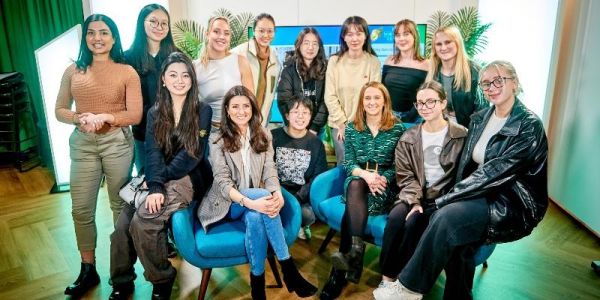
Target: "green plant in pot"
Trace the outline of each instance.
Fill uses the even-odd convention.
[[[483,50],[487,44],[487,38],[485,34],[492,24],[490,23],[482,24],[480,20],[477,8],[473,7],[465,7],[452,14],[442,11],[436,11],[430,18],[427,24],[426,45],[426,56],[429,57],[431,51],[433,35],[439,28],[452,25],[456,26],[459,30],[464,40],[465,49],[470,58],[474,58],[475,55],[483,51]]]
[[[193,59],[197,59],[201,49],[205,42],[205,28],[196,21],[183,19],[173,23],[173,35],[174,41],[177,47]],[[254,18],[253,14],[245,12],[238,14],[234,14],[226,9],[222,8],[215,11],[212,15],[214,17],[224,17],[228,19],[231,27],[231,43],[230,47],[232,48],[247,41],[248,39],[247,30]]]

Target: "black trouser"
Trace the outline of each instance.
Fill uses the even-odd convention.
[[[472,299],[471,291],[475,267],[473,257],[475,250],[481,245],[489,219],[487,202],[485,198],[478,198],[449,204],[434,212],[426,229],[421,238],[413,255],[399,275],[400,282],[407,288],[413,291],[425,294],[430,290],[442,270],[446,269],[446,285],[444,299]]]
[[[414,253],[421,236],[428,224],[430,212],[426,211],[423,213],[415,212],[407,220],[406,217],[410,211],[410,209],[407,203],[399,203],[393,207],[389,214],[384,231],[383,240],[380,256],[380,266],[382,275],[392,278],[397,277]]]
[[[341,238],[339,251],[343,253],[347,253],[350,251],[351,243],[351,236],[358,236],[363,238],[368,218],[368,205],[367,205],[369,189],[365,180],[361,178],[357,179],[353,179],[348,185],[346,195],[346,202],[345,209],[341,225]]]

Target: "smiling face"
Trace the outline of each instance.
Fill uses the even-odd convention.
[[[286,118],[289,122],[289,126],[293,128],[294,130],[301,131],[305,130],[308,126],[311,118],[311,112],[309,108],[304,105],[300,103],[296,103],[296,105],[290,110],[288,114],[286,114]]]
[[[518,85],[515,78],[511,77],[509,72],[501,67],[496,68],[487,68],[481,76],[480,84],[483,90],[484,97],[489,101],[496,106],[508,105],[508,103],[511,107],[515,100],[515,96]]]
[[[259,45],[261,47],[265,48],[269,46],[272,41],[274,37],[275,31],[275,25],[272,21],[267,18],[263,18],[258,20],[254,29],[254,35],[255,39]]]
[[[221,53],[225,52],[229,49],[230,45],[231,37],[231,32],[229,24],[225,20],[221,19],[217,19],[213,21],[208,34],[208,45],[213,51]]]
[[[239,128],[244,128],[248,125],[250,120],[252,116],[252,107],[249,99],[245,96],[234,96],[229,102],[227,106],[227,112],[229,119],[233,121]]]
[[[417,110],[420,116],[426,121],[430,121],[437,120],[443,118],[443,112],[447,105],[447,101],[442,99],[438,93],[435,90],[428,88],[418,91],[416,98],[416,102]]]
[[[186,96],[192,85],[192,80],[191,75],[185,64],[177,62],[179,63],[173,63],[167,67],[164,74],[162,78],[163,82],[170,93],[172,97],[177,96]]]
[[[311,33],[308,33],[304,35],[303,40],[300,46],[300,52],[302,56],[303,59],[312,61],[317,55],[319,50],[319,42],[315,34]]]
[[[402,25],[398,28],[398,30],[395,34],[395,44],[397,48],[401,51],[408,51],[414,48],[414,44],[415,40],[413,35],[412,34],[406,26]]]
[[[170,29],[169,26],[169,18],[167,14],[163,11],[159,9],[156,9],[146,16],[144,24],[144,28],[148,39],[155,42],[161,42],[167,35]]]
[[[373,116],[382,115],[383,110],[385,101],[383,93],[380,89],[373,87],[369,87],[364,91],[363,102],[363,107],[367,116]]]
[[[439,57],[441,61],[450,61],[456,58],[457,54],[457,46],[455,42],[451,39],[449,35],[443,32],[439,32],[435,34],[434,45],[437,56]]]
[[[86,34],[86,40],[87,46],[94,56],[99,55],[108,55],[112,48],[115,43],[113,36],[109,28],[104,21],[93,21],[89,23],[89,25]]]
[[[344,40],[349,50],[354,51],[361,51],[365,43],[367,37],[360,27],[356,25],[350,25],[347,32],[344,36]]]

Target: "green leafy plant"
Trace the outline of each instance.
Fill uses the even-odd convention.
[[[452,14],[442,11],[436,11],[430,18],[427,24],[426,45],[426,56],[430,56],[433,37],[434,34],[439,28],[452,25],[456,26],[459,30],[464,40],[465,49],[470,58],[474,58],[475,55],[483,51],[487,43],[486,31],[491,27],[492,23],[482,24],[480,20],[477,8],[473,7],[465,7]]]
[[[197,22],[193,20],[184,20],[186,19],[173,22],[173,35],[174,41],[177,47],[193,59],[197,59],[201,50],[205,43],[205,33],[206,29]],[[232,48],[247,41],[247,29],[251,24],[254,17],[252,13],[243,12],[237,15],[226,9],[220,8],[214,12],[212,16],[214,17],[218,16],[227,18],[229,20],[231,31],[231,42],[230,47]]]

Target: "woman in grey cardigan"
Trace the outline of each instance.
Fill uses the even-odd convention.
[[[293,262],[286,243],[279,213],[284,203],[273,158],[272,138],[269,131],[261,127],[262,117],[253,94],[244,86],[234,86],[224,96],[220,130],[210,135],[210,154],[209,159],[213,168],[214,183],[200,205],[198,216],[205,231],[211,230],[211,224],[243,218],[246,227],[245,244],[251,270],[252,299],[265,299],[264,263],[267,256],[267,249],[270,244],[281,265],[285,284],[290,292],[294,292],[301,297],[308,297],[316,293],[317,288],[305,280],[299,273]]]

